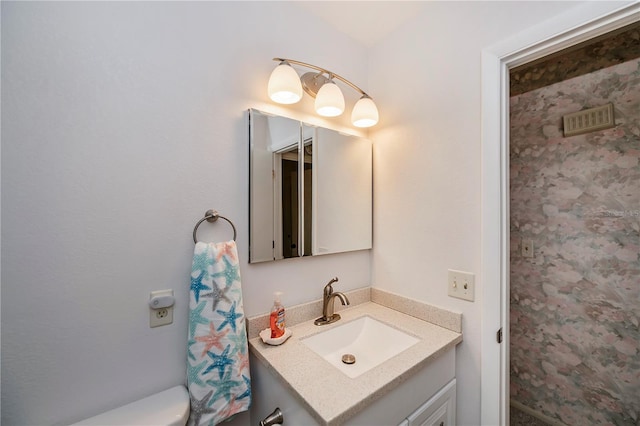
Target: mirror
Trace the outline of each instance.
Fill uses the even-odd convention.
[[[367,249],[372,248],[372,146],[369,140],[306,124],[296,120],[277,116],[249,109],[250,163],[249,262],[253,263],[283,259]]]

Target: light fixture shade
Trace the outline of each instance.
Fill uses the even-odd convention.
[[[282,62],[273,70],[268,83],[268,96],[275,102],[283,104],[293,104],[299,101],[302,97],[302,86],[297,72],[286,62]]]
[[[351,117],[352,124],[357,127],[361,127],[362,128],[374,126],[378,122],[379,118],[377,107],[371,98],[365,95],[354,106]]]
[[[321,87],[317,94],[315,101],[315,110],[319,115],[327,117],[335,117],[340,115],[343,113],[345,106],[344,96],[338,86],[332,82],[328,82]]]

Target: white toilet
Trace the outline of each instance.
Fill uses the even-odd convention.
[[[114,409],[76,423],[71,426],[95,426],[100,425],[104,426],[129,425],[184,426],[188,420],[190,407],[190,401],[187,389],[183,386],[177,386],[164,391]]]

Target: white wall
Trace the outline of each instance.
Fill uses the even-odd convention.
[[[458,425],[478,425],[480,420],[481,303],[481,197],[480,58],[482,49],[527,27],[574,7],[580,3],[537,2],[433,2],[422,13],[371,50],[369,62],[369,89],[379,106],[381,121],[370,136],[374,141],[374,238],[372,281],[374,286],[463,313],[464,342],[457,348],[457,377],[459,381],[457,401]],[[472,303],[447,296],[447,268],[476,273],[476,301]]]
[[[324,283],[337,274],[343,290],[369,285],[370,263],[368,251],[255,265],[247,264],[248,192],[248,146],[245,110],[250,107],[282,113],[330,127],[344,127],[344,122],[320,122],[311,114],[311,100],[291,108],[275,107],[267,101],[266,84],[276,56],[287,56],[326,67],[357,81],[366,81],[366,49],[288,3],[179,2],[72,2],[2,3],[2,424],[37,424],[68,423],[185,381],[187,295],[193,245],[191,230],[207,209],[214,207],[237,224],[246,314],[253,315],[268,311],[274,290],[284,290],[284,303],[289,305],[320,298]],[[174,325],[149,329],[147,301],[151,290],[173,288],[177,298]],[[198,234],[201,240],[229,239],[232,230],[223,222],[202,225]]]

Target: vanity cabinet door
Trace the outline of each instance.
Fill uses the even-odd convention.
[[[455,426],[455,412],[456,390],[456,380],[454,379],[445,386],[407,418],[406,426]]]
[[[451,426],[454,424],[448,419],[451,414],[448,408],[448,404],[443,404],[429,418],[420,424],[420,426],[447,426],[447,425]],[[411,424],[417,424],[416,422]]]

